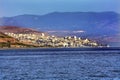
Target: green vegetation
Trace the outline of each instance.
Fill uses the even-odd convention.
[[[11,45],[10,41],[6,42],[1,42],[0,44],[0,48],[8,47],[9,49],[11,46]]]
[[[24,44],[24,43],[11,43],[10,41],[7,41],[7,42],[2,42],[0,43],[0,48],[12,48],[12,47],[14,48],[14,47],[17,48],[18,46],[19,48],[23,48],[24,47],[24,48],[33,48],[33,47],[39,47],[39,46],[35,46],[35,45]],[[13,46],[15,46],[13,47]]]

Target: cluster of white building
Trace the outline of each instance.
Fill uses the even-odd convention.
[[[74,37],[69,36],[63,37],[47,36],[43,33],[39,34],[27,34],[19,33],[21,34],[15,33],[8,33],[6,32],[5,34],[15,38],[19,40],[21,42],[35,45],[39,45],[41,47],[97,47],[99,44],[95,42],[91,41],[88,39],[81,39],[80,37],[72,36]]]

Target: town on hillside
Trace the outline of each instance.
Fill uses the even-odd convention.
[[[105,47],[108,45],[103,45],[92,40],[86,39],[88,38],[84,39],[80,37],[72,36],[59,37],[52,35],[48,35],[45,33],[38,33],[34,32],[32,33],[28,33],[24,31],[24,33],[20,32],[19,34],[19,32],[15,33],[14,32],[10,32],[6,31],[8,32],[4,32],[4,34],[11,37],[15,39],[14,41],[14,43],[16,39],[19,43],[20,44],[25,44],[23,45],[15,45],[10,47],[14,47],[18,48],[27,47],[45,47],[50,48],[48,47],[59,48],[64,47],[68,48],[72,48],[87,47]],[[8,40],[7,43],[9,42],[9,46],[11,42],[12,44],[13,42]],[[34,46],[31,46],[32,45]]]
[[[47,36],[43,33],[39,34],[33,34],[35,33],[31,34],[26,34],[28,33],[24,34],[20,33],[21,34],[16,33],[18,34],[14,33],[8,33],[6,32],[5,34],[14,38],[18,40],[23,43],[34,45],[41,47],[102,47],[102,45],[94,41],[92,41],[86,38],[87,39],[81,39],[80,37],[72,36],[61,37],[57,37],[52,35],[53,36]]]

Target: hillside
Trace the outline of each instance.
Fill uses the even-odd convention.
[[[0,32],[0,48],[14,48],[27,47],[38,47],[34,45],[31,45],[24,43],[19,42],[18,40],[9,36],[4,34],[5,33]]]
[[[17,40],[9,36],[4,34],[5,33],[0,32],[0,47],[10,47],[10,44],[18,42]]]
[[[28,33],[28,34],[32,33],[37,34],[41,34],[42,32],[28,28],[19,27],[15,26],[0,26],[0,31],[4,33],[6,32],[15,33]]]
[[[52,13],[44,15],[23,15],[12,17],[7,17],[1,18],[2,23],[0,24],[3,25],[20,26],[26,27],[30,27],[34,29],[34,28],[44,30],[81,30],[85,31],[89,33],[96,33],[101,32],[99,33],[103,34],[111,32],[111,35],[113,32],[113,34],[117,32],[118,30],[118,26],[120,23],[119,24],[120,19],[120,15],[116,13],[112,12],[62,12],[64,13],[60,12],[55,12],[53,13]],[[98,30],[100,31],[95,31]]]
[[[12,38],[10,36],[3,34],[5,33],[0,32],[0,38]]]
[[[4,34],[5,33],[0,32],[0,42],[8,42],[9,41],[13,43],[17,42],[19,41],[9,36]]]

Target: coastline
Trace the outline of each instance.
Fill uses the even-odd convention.
[[[120,50],[120,47],[78,47],[80,48],[76,47],[40,47],[36,48],[32,47],[34,48],[30,47],[32,48],[0,48],[0,52],[2,50],[32,50],[30,49],[34,50],[38,50],[47,51],[45,50],[50,51],[48,50],[53,51],[91,51],[96,50],[94,51],[98,50],[102,51],[107,50]]]

